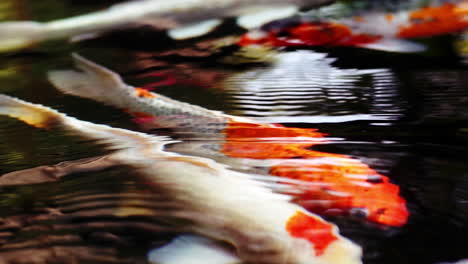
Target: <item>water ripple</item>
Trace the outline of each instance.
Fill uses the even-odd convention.
[[[228,107],[237,114],[248,116],[255,116],[257,120],[268,122],[297,122],[299,117],[301,122],[339,122],[357,120],[363,120],[386,121],[399,119],[403,114],[405,103],[400,100],[400,96],[397,90],[398,80],[390,69],[340,69],[333,66],[334,58],[328,58],[325,54],[308,51],[297,51],[278,54],[275,63],[271,67],[251,70],[233,75],[225,80],[226,95],[229,103]]]

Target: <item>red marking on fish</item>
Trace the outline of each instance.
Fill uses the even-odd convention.
[[[144,77],[165,77],[162,80],[153,82],[147,84],[142,87],[143,88],[150,91],[155,89],[157,87],[175,85],[177,82],[176,78],[172,75],[168,73],[158,72],[154,72],[146,74],[139,76]]]
[[[153,121],[157,118],[155,117],[144,117],[140,118],[134,118],[132,119],[135,123],[140,124],[148,123],[155,122]]]
[[[239,40],[238,45],[244,46],[254,44],[263,44],[280,47],[283,46],[297,47],[318,46],[328,45],[331,46],[356,46],[364,44],[373,43],[381,39],[381,36],[369,34],[357,33],[353,33],[351,29],[347,26],[342,24],[331,22],[317,22],[315,23],[303,23],[297,26],[286,28],[274,33],[272,32],[268,33],[265,37],[257,39],[252,39],[247,35],[245,35]]]
[[[308,241],[312,243],[315,251],[315,255],[318,256],[322,255],[331,243],[337,240],[338,238],[333,232],[333,226],[328,223],[317,217],[312,216],[300,211],[299,211],[290,218],[286,224],[286,228],[290,235],[294,237],[306,239]]]

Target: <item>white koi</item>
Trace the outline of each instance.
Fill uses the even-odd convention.
[[[177,39],[181,39],[199,36],[209,32],[221,23],[222,18],[241,16],[238,23],[245,27],[253,27],[272,20],[289,16],[293,14],[300,8],[317,6],[331,1],[329,0],[193,0],[173,0],[169,1],[159,0],[142,0],[138,1],[131,1],[114,5],[104,10],[69,18],[60,19],[44,23],[32,21],[11,21],[0,23],[0,52],[20,49],[47,40],[70,38],[80,35],[92,35],[133,24],[150,24],[159,29],[174,29],[168,34]]]

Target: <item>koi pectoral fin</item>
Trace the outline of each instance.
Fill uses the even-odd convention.
[[[213,240],[207,238],[194,235],[181,235],[173,240],[171,243],[163,247],[151,250],[148,254],[149,263],[154,264],[182,264],[180,263],[189,264],[239,264],[242,262],[234,254]]]
[[[22,170],[17,171],[5,174],[0,176],[0,186],[24,185],[31,184],[35,184],[58,181],[61,178],[71,174],[83,172],[94,172],[103,170],[120,164],[117,161],[112,159],[110,155],[100,156],[91,158],[87,158],[71,161],[67,161],[49,166],[39,166],[39,167]]]

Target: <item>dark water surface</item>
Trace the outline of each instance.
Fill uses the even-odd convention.
[[[129,34],[122,33],[96,40],[69,45],[64,42],[47,43],[32,52],[2,55],[0,59],[0,93],[12,95],[31,102],[43,104],[83,120],[130,129],[137,129],[130,116],[119,110],[92,101],[64,95],[54,89],[45,77],[48,70],[71,68],[70,52],[76,52],[122,74],[125,81],[136,86],[154,85],[157,92],[179,100],[235,115],[252,117],[263,122],[280,123],[290,127],[317,128],[328,135],[330,143],[318,146],[313,150],[344,154],[359,159],[400,186],[402,195],[407,200],[410,213],[409,223],[400,228],[390,228],[343,217],[328,218],[339,225],[342,233],[364,247],[364,263],[435,263],[468,258],[468,67],[452,47],[459,36],[446,36],[423,40],[431,46],[429,51],[420,55],[395,54],[351,48],[283,51],[275,54],[273,63],[250,63],[240,65],[232,62],[240,59],[229,49],[216,53],[199,45],[195,52],[190,43],[177,44],[158,41],[159,34],[153,33],[148,38],[155,41],[154,46],[145,41],[146,31],[141,29]],[[146,252],[150,247],[171,237],[170,232],[159,232],[157,228],[170,223],[143,213],[154,209],[155,194],[151,194],[143,184],[133,180],[130,168],[117,168],[95,173],[85,173],[56,182],[0,189],[0,253],[18,254],[45,247],[96,247],[95,257],[79,259],[83,263],[112,263],[116,251],[122,263],[144,262]],[[0,117],[0,175],[14,171],[105,154],[101,147],[60,132],[36,129],[10,118]],[[29,1],[11,1],[10,7],[0,7],[1,19],[33,19],[46,20],[90,10],[96,6],[57,1],[29,5]],[[40,238],[54,233],[55,239],[44,242]],[[56,209],[63,217],[53,218]],[[47,14],[46,10],[54,9],[54,13]],[[66,215],[72,213],[74,217],[70,220]]]

